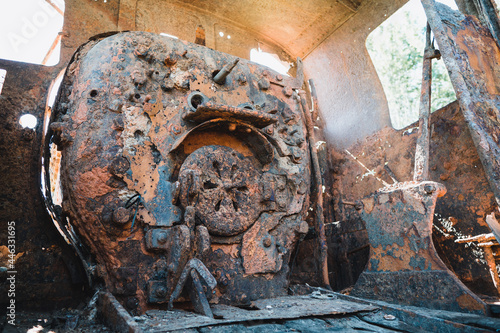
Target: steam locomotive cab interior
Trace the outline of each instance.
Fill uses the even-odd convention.
[[[190,1],[130,0],[86,1],[48,1],[32,16],[35,27],[43,13],[51,18],[47,3],[65,19],[53,46],[60,48],[60,61],[52,66],[0,59],[0,68],[6,71],[0,102],[5,122],[2,146],[7,162],[2,169],[9,198],[2,211],[3,221],[16,221],[16,271],[35,271],[34,276],[17,276],[17,304],[28,309],[43,309],[46,303],[30,299],[47,299],[54,308],[73,305],[99,294],[99,308],[108,325],[120,331],[130,317],[163,310],[161,317],[182,309],[210,319],[202,325],[232,318],[229,309],[265,311],[276,306],[273,300],[296,306],[312,291],[316,312],[298,307],[298,317],[335,314],[328,302],[348,297],[485,316],[498,316],[499,279],[499,174],[498,33],[498,13],[483,9],[496,7],[491,1],[481,7],[474,1],[459,1],[456,11],[432,0],[421,0],[434,41],[421,50],[423,66],[419,121],[396,130],[392,125],[387,95],[365,44],[370,33],[407,2],[386,0],[289,2],[257,1]],[[430,114],[431,81],[424,71],[439,60],[445,64],[458,99]],[[39,122],[32,128],[19,128],[19,117],[30,112]],[[6,296],[10,287],[7,279],[0,289]],[[124,319],[117,324],[113,314]]]

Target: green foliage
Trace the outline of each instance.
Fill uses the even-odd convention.
[[[384,89],[388,103],[393,128],[400,129],[418,120],[422,72],[423,53],[425,45],[425,17],[423,25],[414,11],[403,8],[392,16],[370,34],[367,40],[366,45]],[[432,90],[431,107],[433,111],[448,104],[456,99],[447,71],[442,60],[433,60]]]

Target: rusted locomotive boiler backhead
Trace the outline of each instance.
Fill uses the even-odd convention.
[[[188,293],[180,293],[185,283],[193,285],[205,284],[214,289],[211,302],[242,304],[258,298],[271,297],[286,293],[289,258],[298,237],[299,228],[308,209],[310,180],[309,153],[299,103],[283,92],[296,87],[295,78],[282,76],[262,66],[197,45],[148,33],[129,32],[91,41],[79,49],[68,67],[54,110],[54,141],[62,152],[63,212],[84,243],[90,248],[106,286],[129,310],[139,313],[160,303],[188,300]],[[235,64],[224,80],[214,81],[214,77],[225,65]],[[271,83],[264,88],[258,83],[264,76]]]

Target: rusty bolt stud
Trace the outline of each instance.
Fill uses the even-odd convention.
[[[426,193],[426,194],[430,195],[436,191],[436,189],[434,185],[430,184],[426,184],[425,186],[424,184],[424,190]]]
[[[177,62],[177,56],[175,54],[171,54],[166,57],[165,56],[164,62],[166,66],[172,66],[176,64]]]
[[[181,189],[181,185],[179,181],[176,181],[174,184],[173,188],[172,199],[172,204],[175,204],[179,199]]]
[[[126,224],[129,220],[130,218],[130,214],[129,210],[123,207],[119,207],[119,208],[114,210],[113,213],[113,222],[120,225]]]
[[[354,206],[357,211],[361,211],[364,207],[363,203],[359,201],[356,201]]]
[[[272,244],[272,240],[270,236],[266,236],[263,240],[263,243],[264,247],[269,248]]]
[[[167,295],[167,291],[165,287],[163,286],[158,287],[155,291],[155,296],[159,298],[163,298]]]
[[[276,76],[276,80],[278,81],[282,81],[283,80],[283,76],[279,74]]]
[[[157,242],[160,244],[165,244],[167,242],[168,238],[168,236],[166,232],[164,231],[160,231],[157,236]]]
[[[298,233],[303,235],[307,234],[309,230],[309,226],[307,222],[302,220],[299,226]]]
[[[268,79],[264,77],[258,81],[258,85],[260,90],[268,90],[270,87],[270,83]]]
[[[287,86],[288,87],[283,88],[283,94],[287,97],[291,97],[293,93],[293,92],[292,88]]]
[[[273,135],[274,133],[274,129],[272,125],[268,126],[265,130],[265,133],[269,135]]]
[[[247,80],[245,76],[243,75],[239,75],[237,81],[238,79],[239,84],[241,85],[245,85],[247,82]]]
[[[150,49],[146,46],[144,45],[140,45],[134,50],[134,54],[139,57],[145,57],[147,54],[149,50]]]
[[[213,81],[217,83],[218,84],[222,85],[226,82],[226,78],[231,72],[237,64],[239,62],[239,58],[237,58],[232,61],[231,61],[227,64],[213,77]]]

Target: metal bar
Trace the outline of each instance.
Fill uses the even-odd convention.
[[[60,41],[62,37],[60,34],[58,34],[44,58],[41,64],[44,65],[47,63],[50,57],[56,48],[57,45]]]
[[[320,244],[319,243],[320,253],[319,260],[321,271],[322,281],[325,287],[330,287],[328,272],[327,253],[327,246],[325,229],[323,211],[323,203],[322,180],[318,157],[315,142],[314,125],[311,118],[311,114],[306,104],[306,96],[305,91],[301,90],[299,93],[299,98],[305,120],[307,131],[307,136],[311,153],[313,173],[316,184],[316,208],[315,210],[316,214],[315,218],[317,231],[319,236]]]
[[[226,78],[231,72],[237,64],[239,62],[239,58],[237,58],[225,65],[217,74],[213,79],[215,83],[221,84],[221,85],[225,83]]]
[[[495,240],[495,236],[491,233],[489,234],[483,234],[475,236],[465,238],[461,239],[457,239],[456,238],[455,243],[461,243],[478,242],[488,241]]]
[[[316,90],[313,79],[309,79],[308,81],[309,85],[309,89],[310,89],[313,107],[312,113],[312,117],[313,123],[317,123],[318,118],[319,114],[319,108],[317,99],[317,95]]]
[[[493,37],[498,45],[500,46],[500,27],[498,13],[492,0],[477,0],[478,5],[480,14],[482,16],[482,20],[488,27]]]
[[[210,291],[214,289],[217,284],[216,280],[211,274],[203,263],[198,258],[193,258],[186,264],[174,290],[169,300],[168,305],[169,310],[173,309],[173,303],[180,295],[186,283],[188,278],[194,269],[198,274],[198,276],[202,278],[210,289]]]
[[[426,35],[426,44],[423,57],[422,80],[419,113],[419,135],[417,139],[413,180],[416,181],[421,181],[428,180],[429,176],[429,160],[430,124],[429,120],[431,107],[431,96],[432,74],[432,58],[434,57],[435,51],[431,43],[430,35],[431,31],[429,24],[427,24]]]
[[[213,314],[206,296],[202,285],[199,277],[197,271],[193,269],[190,272],[191,281],[191,285],[189,289],[189,293],[191,302],[196,313],[198,313],[210,318],[213,318]]]
[[[449,37],[437,10],[435,0],[421,0],[423,6],[429,23],[436,39],[438,43],[451,80],[455,90],[465,119],[469,127],[470,133],[483,166],[489,182],[498,204],[500,204],[500,165],[498,164],[500,160],[500,152],[489,132],[481,127],[481,118],[475,113],[476,109],[483,107],[497,109],[492,103],[486,100],[478,101],[473,94],[468,88],[464,77],[454,54],[452,45]]]
[[[64,16],[64,12],[55,4],[50,0],[46,0],[46,2],[54,8],[60,15]]]
[[[491,246],[484,246],[482,248],[484,252],[484,257],[488,265],[493,282],[499,293],[500,293],[500,278],[497,270],[494,256],[492,251]]]

